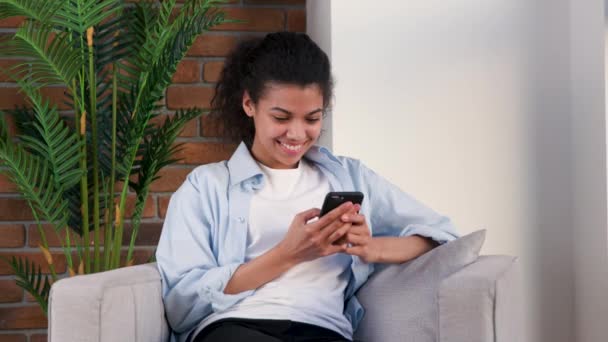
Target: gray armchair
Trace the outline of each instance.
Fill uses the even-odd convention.
[[[50,297],[48,338],[50,342],[89,341],[93,342],[148,341],[167,342],[170,331],[165,319],[161,293],[161,280],[155,264],[146,264],[100,273],[63,279],[53,285]],[[517,258],[509,256],[482,256],[441,280],[436,292],[438,342],[515,342],[519,340],[516,335],[519,330],[515,323],[518,309]],[[416,338],[415,333],[403,328],[400,333],[399,341],[428,341],[424,338]],[[378,312],[382,307],[374,307],[374,299],[365,304],[368,313]],[[367,301],[360,296],[370,296],[369,292],[357,295],[363,304]],[[417,308],[404,306],[402,310],[417,310]],[[395,324],[393,320],[381,324]],[[373,276],[367,283],[375,281]],[[389,341],[370,341],[375,342],[393,342]],[[385,327],[379,326],[379,331]]]

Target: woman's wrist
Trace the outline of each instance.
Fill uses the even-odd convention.
[[[286,257],[278,246],[240,266],[229,281],[224,291],[227,294],[233,294],[248,290],[256,289],[278,277],[295,265],[291,258]]]
[[[412,260],[434,248],[437,244],[436,242],[423,236],[413,235],[414,236],[400,237],[380,237],[372,238],[373,248],[376,252],[377,263],[403,263]]]
[[[272,259],[278,263],[282,269],[287,270],[291,268],[300,263],[295,256],[291,254],[284,248],[280,243],[273,248],[269,250]]]

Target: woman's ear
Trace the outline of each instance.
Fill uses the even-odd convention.
[[[243,109],[247,116],[252,117],[254,117],[253,116],[255,112],[255,108],[254,103],[248,92],[248,91],[245,90],[243,96],[242,105]]]

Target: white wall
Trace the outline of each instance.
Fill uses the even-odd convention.
[[[575,289],[575,327],[577,342],[608,341],[608,305],[606,292],[608,288],[608,254],[606,182],[606,130],[605,83],[604,52],[605,46],[604,1],[584,1],[584,6],[573,1],[571,5],[571,32],[572,118],[572,134],[574,150],[572,165],[573,175],[573,228]]]
[[[449,0],[377,0],[373,2],[346,0],[309,0],[307,26],[315,39],[321,31],[326,41],[329,34],[331,55],[336,81],[336,104],[332,115],[331,142],[335,153],[357,157],[421,201],[452,218],[463,234],[482,228],[489,230],[483,254],[509,254],[519,256],[523,274],[523,342],[588,342],[605,340],[608,333],[604,308],[606,303],[606,199],[605,128],[603,102],[603,42],[597,43],[598,21],[603,22],[602,0]],[[329,19],[311,14],[330,2]],[[588,297],[604,291],[602,297]]]

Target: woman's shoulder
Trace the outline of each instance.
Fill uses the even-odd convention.
[[[364,165],[359,159],[347,156],[340,155],[334,154],[328,148],[321,146],[315,145],[314,147],[313,156],[321,154],[327,156],[328,159],[338,163],[342,167],[348,169],[356,169]],[[317,157],[316,160],[323,160]]]
[[[348,156],[337,155],[333,157],[338,160],[342,167],[346,169],[351,175],[358,175],[368,170],[368,168],[360,159]]]
[[[211,163],[198,166],[191,171],[187,176],[186,181],[190,183],[198,190],[205,189],[209,190],[212,189],[225,188],[229,180],[229,174],[227,166],[227,161],[221,161],[219,162]]]

